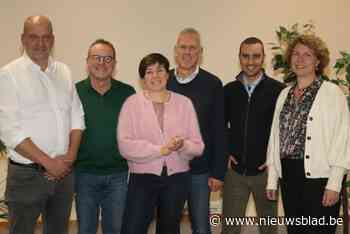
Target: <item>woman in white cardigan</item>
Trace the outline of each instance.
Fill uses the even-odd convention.
[[[267,159],[268,172],[267,193],[268,200],[275,200],[279,181],[281,187],[282,199],[286,217],[293,218],[295,223],[287,226],[288,233],[318,234],[322,233],[329,234],[335,233],[336,225],[322,225],[323,220],[326,224],[331,224],[329,220],[338,218],[340,205],[339,194],[346,171],[350,168],[350,161],[348,148],[349,122],[349,112],[346,98],[339,87],[320,78],[329,62],[329,51],[321,39],[313,35],[302,35],[295,39],[288,49],[286,55],[286,59],[296,78],[292,85],[281,92],[276,105],[269,143]]]

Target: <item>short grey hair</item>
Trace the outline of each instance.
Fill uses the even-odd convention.
[[[197,36],[200,47],[202,46],[201,41],[201,36],[199,32],[199,31],[192,27],[186,27],[188,28],[183,28],[185,29],[181,30],[178,36],[178,39],[181,35],[188,34],[193,34]]]

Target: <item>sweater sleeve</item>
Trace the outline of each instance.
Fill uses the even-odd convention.
[[[204,144],[201,135],[198,122],[197,116],[194,108],[192,103],[188,98],[188,102],[186,104],[186,109],[185,114],[189,115],[188,116],[187,120],[188,119],[186,127],[187,129],[187,135],[184,141],[184,146],[180,149],[179,154],[179,155],[188,159],[189,160],[194,159],[192,158],[200,156],[203,152],[204,148]]]
[[[276,130],[277,132],[276,126],[277,124],[275,120],[275,116],[274,115],[274,120],[271,129],[271,131],[268,145],[266,163],[268,176],[267,178],[267,182],[266,189],[271,190],[277,190],[278,186],[278,174],[276,169],[274,159],[275,161],[276,148],[275,144],[277,143],[276,140]]]
[[[350,119],[348,105],[345,96],[342,92],[338,87],[332,87],[335,91],[333,95],[334,100],[330,106],[329,104],[329,112],[326,114],[331,114],[332,116],[334,127],[330,145],[331,145],[330,150],[328,154],[328,158],[329,164],[331,168],[331,173],[327,182],[326,189],[340,192],[343,176],[345,175],[346,171],[350,169],[349,139],[350,125]]]
[[[161,145],[156,145],[145,139],[139,137],[137,131],[135,121],[139,121],[139,118],[142,118],[142,116],[135,116],[135,112],[133,108],[137,108],[137,104],[133,103],[129,97],[124,104],[120,113],[119,118],[117,130],[117,138],[119,150],[122,156],[129,161],[141,163],[148,162],[155,160],[162,157],[160,153]]]
[[[271,190],[277,190],[278,186],[278,177],[279,177],[278,173],[277,168],[276,169],[278,163],[274,161],[276,160],[280,160],[279,145],[279,121],[280,109],[281,109],[284,102],[285,95],[286,94],[282,92],[279,96],[276,103],[274,113],[270,134],[267,151],[266,163],[268,176],[267,181],[266,189]],[[283,91],[288,92],[288,89]]]
[[[210,128],[212,140],[212,145],[213,149],[211,157],[210,165],[210,176],[223,181],[226,172],[227,166],[226,142],[225,129],[224,104],[224,91],[221,80],[216,86],[214,90],[212,106],[211,110],[212,116],[211,114],[212,121],[209,123],[211,124]]]

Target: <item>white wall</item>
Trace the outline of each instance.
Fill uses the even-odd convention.
[[[72,67],[74,79],[79,80],[85,78],[85,59],[88,46],[94,40],[101,37],[111,41],[116,45],[117,49],[118,70],[116,78],[136,86],[138,85],[137,67],[141,58],[151,52],[162,52],[172,61],[174,44],[178,32],[185,27],[195,27],[201,32],[204,49],[204,61],[203,66],[220,77],[225,83],[231,80],[233,76],[239,72],[238,59],[237,55],[240,42],[248,36],[256,36],[262,39],[266,44],[266,69],[271,75],[271,51],[267,42],[276,42],[275,31],[280,25],[289,26],[297,22],[304,24],[312,19],[317,28],[317,34],[327,42],[330,49],[333,65],[340,49],[350,51],[350,32],[349,28],[350,18],[350,0],[248,0],[180,0],[176,1],[158,0],[141,1],[131,0],[105,0],[101,1],[79,0],[59,0],[55,1],[45,0],[1,0],[0,7],[0,40],[1,44],[0,67],[20,55],[20,36],[24,19],[29,15],[42,14],[49,16],[52,20],[56,37],[55,56]]]
[[[271,73],[270,61],[271,57],[271,52],[266,42],[276,42],[275,31],[279,25],[291,25],[296,22],[303,23],[313,20],[316,25],[318,34],[328,43],[334,63],[340,49],[350,51],[350,30],[346,30],[350,19],[348,12],[350,5],[350,0],[302,0],[266,0],[223,0],[219,1],[203,0],[180,0],[176,1],[156,0],[143,1],[129,0],[106,0],[102,1],[76,0],[61,0],[57,1],[43,0],[2,0],[0,6],[1,44],[0,67],[19,55],[20,35],[24,19],[29,15],[42,14],[49,16],[53,21],[56,38],[55,56],[70,65],[73,71],[74,79],[79,80],[85,78],[85,60],[87,49],[90,43],[96,39],[102,37],[113,42],[117,48],[118,69],[117,78],[134,85],[138,84],[137,68],[140,59],[148,53],[157,51],[165,54],[173,62],[173,48],[177,33],[185,27],[191,26],[196,28],[202,33],[204,50],[204,67],[217,74],[225,83],[232,79],[233,75],[239,72],[239,68],[237,56],[239,43],[248,36],[256,36],[262,39],[266,44],[267,60],[267,70]]]

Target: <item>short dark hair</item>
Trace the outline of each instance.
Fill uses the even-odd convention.
[[[88,58],[90,55],[90,51],[92,47],[98,44],[101,44],[109,46],[112,49],[113,53],[113,58],[117,57],[116,56],[116,52],[115,48],[112,43],[104,39],[101,38],[96,40],[89,46],[88,53]]]
[[[144,79],[147,68],[152,65],[157,64],[157,63],[165,68],[166,72],[169,73],[169,62],[167,58],[161,54],[159,53],[151,53],[144,57],[140,62],[138,70],[139,71],[139,75],[141,79]]]
[[[263,43],[259,38],[255,37],[249,37],[245,39],[241,42],[239,50],[239,54],[241,54],[241,50],[243,45],[246,44],[246,45],[249,44],[247,45],[257,44],[261,44],[262,46],[263,54],[265,54],[264,49],[264,45]]]

